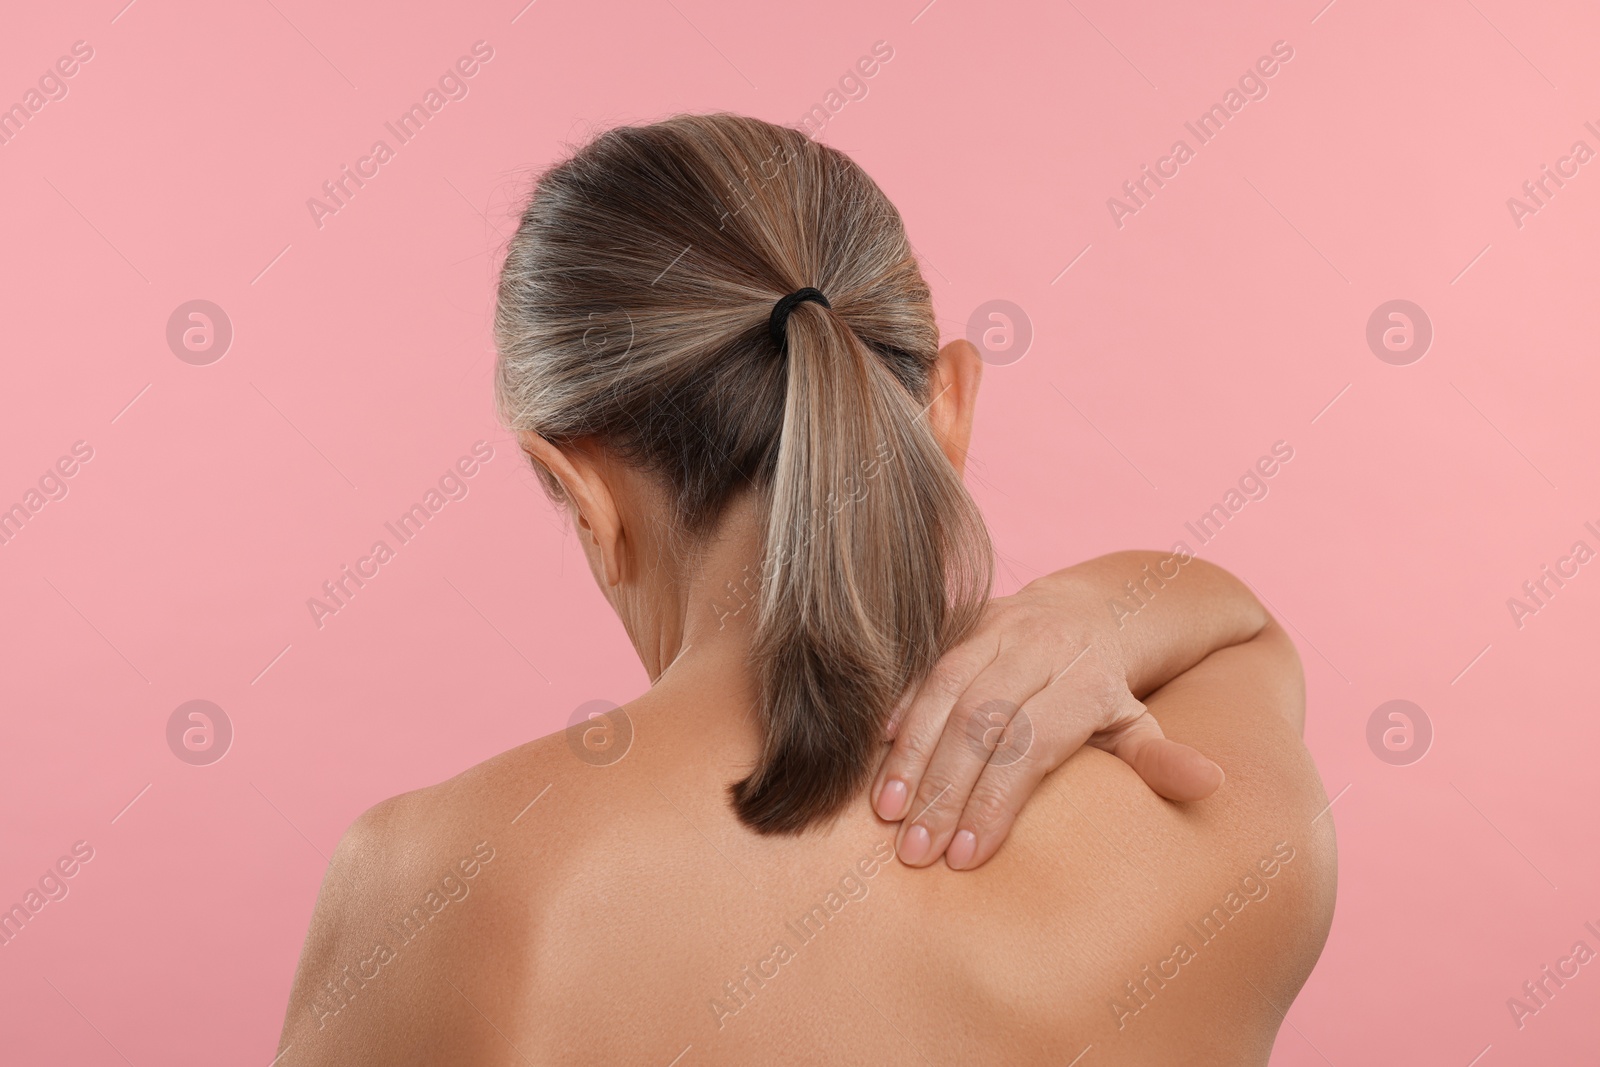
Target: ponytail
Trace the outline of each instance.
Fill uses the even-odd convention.
[[[765,743],[753,774],[729,788],[741,820],[761,832],[792,832],[840,809],[865,783],[892,704],[907,686],[930,670],[941,651],[972,626],[987,596],[990,576],[987,536],[974,504],[928,429],[925,412],[875,354],[831,311],[811,303],[791,312],[787,330],[786,402],[772,485],[753,659],[758,666]]]

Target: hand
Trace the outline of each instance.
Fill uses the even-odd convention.
[[[1181,802],[1209,797],[1223,782],[1222,768],[1191,747],[1165,738],[1159,725],[1129,687],[1130,676],[1149,680],[1152,668],[1171,671],[1144,690],[1149,692],[1213,650],[1209,647],[1180,654],[1163,645],[1157,653],[1147,631],[1138,643],[1127,639],[1115,614],[1107,609],[1106,582],[1069,570],[1038,580],[1012,596],[991,601],[980,625],[966,640],[946,653],[925,681],[902,700],[888,726],[893,746],[872,787],[875,810],[887,821],[903,821],[896,849],[903,863],[923,867],[944,854],[950,868],[971,869],[984,863],[1004,841],[1016,815],[1043,778],[1087,742],[1125,760],[1157,794]],[[1216,640],[1216,648],[1234,643],[1251,624]],[[1130,654],[1160,659],[1159,665],[1129,663]],[[1219,594],[1196,578],[1192,589],[1216,598]]]

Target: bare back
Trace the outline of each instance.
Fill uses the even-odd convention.
[[[717,699],[665,706],[648,695],[628,708],[636,737],[625,759],[601,768],[575,759],[565,735],[554,735],[499,756],[444,784],[388,801],[369,812],[342,841],[323,887],[286,1021],[282,1067],[316,1063],[631,1063],[673,1065],[773,1063],[1265,1064],[1280,1020],[1316,961],[1331,922],[1335,880],[1332,817],[1297,727],[1303,696],[1289,640],[1274,625],[1251,643],[1217,653],[1149,699],[1167,735],[1201,747],[1225,767],[1229,780],[1212,799],[1186,806],[1157,798],[1124,763],[1086,748],[1046,779],[996,858],[973,872],[906,868],[893,857],[894,826],[877,819],[862,796],[833,826],[798,838],[757,836],[734,818],[724,788],[748,769],[753,741]]]

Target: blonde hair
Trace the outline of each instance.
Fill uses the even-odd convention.
[[[604,133],[539,178],[504,262],[495,320],[498,402],[507,425],[563,446],[583,439],[658,477],[672,502],[670,521],[687,546],[713,530],[727,503],[743,490],[755,492],[766,518],[752,657],[758,671],[764,744],[753,772],[729,788],[740,819],[759,832],[796,832],[834,815],[866,784],[894,700],[976,622],[991,589],[992,552],[979,512],[926,424],[938,337],[930,299],[897,210],[851,159],[792,130],[739,115],[687,115]],[[829,302],[794,306],[781,348],[769,335],[769,315],[778,299],[803,287],[819,288]],[[558,482],[542,468],[538,474],[554,500],[564,499]]]

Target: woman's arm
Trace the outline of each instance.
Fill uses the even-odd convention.
[[[492,1029],[484,1027],[459,987],[475,970],[496,965],[483,940],[500,936],[488,878],[478,877],[479,867],[496,859],[493,844],[479,839],[471,820],[461,817],[448,783],[390,798],[363,813],[342,835],[324,877],[294,979],[280,1040],[277,1067],[343,1067],[502,1062],[503,1052]]]
[[[1128,970],[1172,952],[1175,937],[1199,955],[1199,970],[1165,985],[1151,1002],[1116,996],[1105,1019],[1118,1019],[1091,1056],[1116,1051],[1137,1063],[1265,1063],[1276,1031],[1316,964],[1333,921],[1337,891],[1337,846],[1328,797],[1299,733],[1306,695],[1299,657],[1281,625],[1269,622],[1255,638],[1215,652],[1144,699],[1169,738],[1182,740],[1212,755],[1230,771],[1227,783],[1202,804],[1170,805],[1138,795],[1133,776],[1100,753],[1081,752],[1041,787],[1017,834],[1030,838],[1022,853],[1037,852],[1036,814],[1079,824],[1057,840],[1077,843],[1077,850],[1052,856],[1064,890],[1084,879],[1084,866],[1105,847],[1101,827],[1133,855],[1087,879],[1115,900],[1123,897],[1136,932],[1115,934],[1127,944]],[[1125,976],[1111,972],[1101,984],[1115,990]],[[1123,945],[1100,942],[1101,951],[1117,958]],[[1159,968],[1170,978],[1176,959]],[[1206,945],[1225,922],[1220,942]]]
[[[948,652],[927,679],[902,704],[889,728],[894,743],[873,786],[874,807],[887,821],[903,820],[898,847],[903,861],[920,867],[947,853],[950,866],[967,870],[988,860],[1004,839],[1018,810],[1045,776],[1086,742],[1108,750],[1128,762],[1154,791],[1173,800],[1197,800],[1212,794],[1224,779],[1220,768],[1192,747],[1168,740],[1140,700],[1216,651],[1253,639],[1270,619],[1250,590],[1226,571],[1183,552],[1128,551],[1103,556],[1038,579],[1013,596],[994,600],[977,632]]]
[[[1134,696],[1141,699],[1218,650],[1254,639],[1270,621],[1270,616],[1245,584],[1224,569],[1184,553],[1125,551],[1103,556],[1049,575],[1042,581],[1077,586],[1082,603],[1102,602],[1110,640],[1117,642],[1126,670],[1125,682]]]

